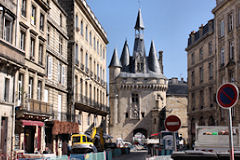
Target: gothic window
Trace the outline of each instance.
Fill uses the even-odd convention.
[[[131,118],[134,119],[139,119],[139,109],[140,111],[139,107],[140,109],[139,104],[139,95],[135,93],[132,93],[132,99],[131,114]]]

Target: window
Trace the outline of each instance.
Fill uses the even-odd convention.
[[[83,21],[81,21],[81,34],[83,37]]]
[[[85,40],[88,41],[88,26],[86,26],[85,31]]]
[[[75,20],[75,27],[78,32],[78,26],[79,28],[78,23],[78,15],[76,15]]]
[[[31,43],[30,46],[30,60],[33,60],[34,62],[35,52],[35,40],[32,36],[30,42]]]
[[[212,79],[213,77],[213,63],[211,63],[213,62],[209,63],[208,67],[209,71],[209,79]]]
[[[88,84],[89,83],[85,82],[85,94],[86,98],[88,95]]]
[[[78,65],[79,65],[79,59],[78,48],[78,44],[76,44],[75,51],[75,64]]]
[[[126,112],[125,115],[126,118],[130,117],[128,116],[128,112]]]
[[[13,19],[8,16],[5,16],[4,19],[4,26],[3,39],[11,43],[12,41],[12,31],[13,25],[12,27],[13,23]]]
[[[26,17],[26,0],[22,0],[21,14],[22,16]]]
[[[89,35],[89,42],[92,47],[92,32],[90,32]]]
[[[200,109],[203,109],[204,103],[204,90],[201,90],[200,93],[199,97],[200,95]]]
[[[220,37],[223,37],[224,35],[224,20],[221,20],[220,23],[220,28],[219,26],[220,29],[220,33],[219,31]]]
[[[97,77],[99,77],[99,64],[97,64]]]
[[[82,136],[82,142],[88,142],[86,140],[86,136]]]
[[[203,58],[203,50],[202,46],[199,50],[199,59],[202,60]]]
[[[196,94],[192,93],[192,110],[195,110],[195,95]]]
[[[223,66],[224,66],[224,48],[221,48],[220,53],[220,65]]]
[[[60,27],[62,27],[62,14],[60,14]]]
[[[96,50],[96,41],[95,37],[93,38],[94,50]]]
[[[4,100],[5,102],[9,102],[9,96],[10,86],[10,82],[9,78],[5,78],[4,92]]]
[[[63,84],[64,86],[65,80],[65,69],[63,68],[65,68],[62,64],[61,77],[61,84]]]
[[[88,70],[88,53],[86,53],[85,59],[85,63],[86,71]]]
[[[43,31],[44,31],[44,16],[41,12],[40,14],[40,30]]]
[[[59,53],[62,54],[63,46],[63,39],[60,35],[59,37]]]
[[[39,50],[38,63],[41,65],[43,65],[43,45],[41,42],[39,45]]]
[[[88,122],[87,120],[89,126],[91,123],[91,116],[92,115],[88,114]]]
[[[192,82],[192,86],[196,85],[195,84],[195,75],[194,71],[192,71],[191,76]]]
[[[229,41],[229,60],[234,60],[234,45],[233,41]]]
[[[238,26],[240,26],[240,8],[238,8]]]
[[[145,116],[145,113],[143,112],[141,112],[142,118],[146,117]]]
[[[102,44],[100,44],[100,57],[102,57]]]
[[[42,97],[42,81],[38,81],[37,92],[37,100],[41,101]]]
[[[42,100],[46,103],[48,103],[49,92],[48,89],[44,89],[44,100]]]
[[[20,73],[18,79],[18,105],[17,103],[18,106],[21,105],[23,94],[22,96],[23,92],[23,74]]]
[[[233,71],[229,71],[229,82],[234,82],[235,81],[234,78],[234,72]]]
[[[50,56],[48,56],[48,62],[47,71],[48,75],[47,73],[48,76],[48,79],[52,79],[52,57]]]
[[[99,41],[97,39],[97,52],[99,55]]]
[[[233,30],[233,14],[231,12],[228,16],[228,30],[229,32]]]
[[[25,32],[21,30],[20,33],[20,49],[25,50],[26,34]]]
[[[211,40],[208,44],[208,49],[209,55],[212,55],[213,50],[212,47],[212,42]]]
[[[59,61],[58,63],[58,82],[61,83],[62,69],[62,65]]]
[[[133,93],[132,96],[132,103],[138,104],[139,102],[139,98],[138,94]]]
[[[36,8],[33,4],[32,7],[32,12],[31,17],[31,21],[30,21],[32,25],[36,25]]]
[[[48,26],[47,29],[47,44],[50,45],[50,26]]]
[[[201,67],[199,68],[200,78],[200,83],[203,82],[203,67]]]
[[[34,78],[30,77],[29,78],[28,91],[29,99],[32,99],[33,97],[33,79]]]
[[[195,55],[194,51],[191,55],[192,64],[196,63],[195,62]]]

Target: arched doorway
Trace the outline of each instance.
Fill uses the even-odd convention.
[[[139,129],[135,129],[133,132],[133,144],[144,144],[145,142],[146,137],[147,139],[147,130],[142,128],[137,128]]]

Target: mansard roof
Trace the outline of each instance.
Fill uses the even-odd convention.
[[[160,73],[161,73],[161,72],[158,59],[156,53],[156,51],[155,46],[153,40],[151,43],[150,52],[149,50],[148,65],[149,69],[153,72]]]
[[[115,47],[114,52],[110,63],[109,68],[112,67],[117,67],[121,68],[122,66],[119,60],[116,48]]]
[[[143,30],[144,28],[143,17],[142,19],[141,9],[140,10],[139,8],[138,15],[134,29],[135,28],[137,30]]]
[[[122,49],[122,54],[120,60],[123,67],[126,66],[128,66],[130,63],[130,56],[129,47],[127,41],[127,39],[124,44],[123,51]]]

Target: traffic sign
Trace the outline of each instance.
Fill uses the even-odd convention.
[[[170,131],[174,132],[178,130],[179,130],[179,129],[181,126],[181,121],[178,117],[174,115],[171,115],[167,117],[165,121],[165,127]]]
[[[219,106],[225,109],[233,107],[237,103],[239,96],[239,92],[238,88],[235,84],[231,83],[226,83],[222,85],[218,88],[216,96],[217,104],[218,102]]]

